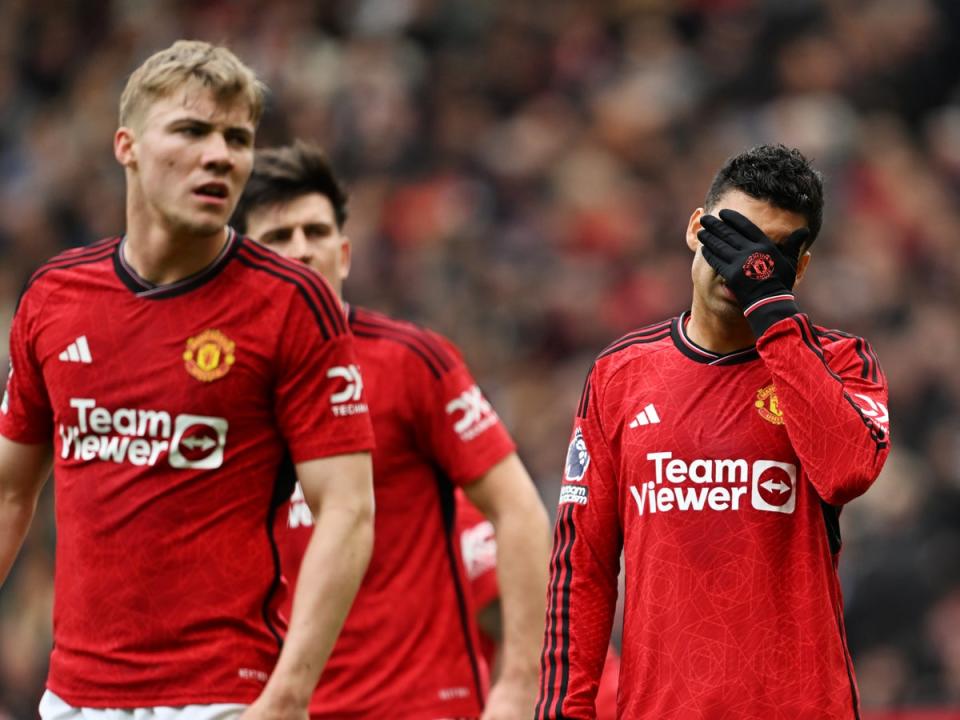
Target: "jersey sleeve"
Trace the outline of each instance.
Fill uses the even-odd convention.
[[[29,290],[21,300],[14,318],[10,335],[10,362],[6,386],[0,401],[0,434],[15,442],[34,444],[52,441],[53,416],[52,409],[39,362],[36,357],[31,317],[35,299]]]
[[[280,339],[274,402],[277,421],[294,463],[330,456],[371,450],[374,446],[373,433],[361,375],[354,351],[352,334],[334,325],[322,325],[304,304],[295,299],[290,304]],[[338,311],[340,306],[331,295],[330,300]]]
[[[451,481],[460,486],[480,478],[498,462],[515,450],[515,446],[496,412],[475,381],[457,349],[451,343],[432,332],[427,336],[432,347],[443,362],[430,365],[413,356],[409,360],[410,372],[416,374],[416,381],[409,384],[411,394],[410,403],[416,410],[418,431],[428,453]]]
[[[604,393],[596,366],[587,381],[580,404],[567,454],[560,494],[550,566],[544,643],[541,656],[540,691],[535,713],[536,720],[595,718],[595,701],[607,651],[618,591],[619,560],[623,541],[618,509],[617,466],[603,422]]]
[[[612,644],[608,649],[596,700],[596,720],[617,720],[617,698],[619,683],[620,658]]]
[[[866,491],[878,476],[889,452],[889,421],[886,381],[873,350],[863,339],[833,331],[824,331],[812,325],[806,315],[798,314],[780,321],[770,327],[758,341],[758,351],[772,375],[788,435],[808,477],[822,500],[831,505],[842,505]]]

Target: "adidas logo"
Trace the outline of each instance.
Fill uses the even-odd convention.
[[[73,342],[62,352],[58,356],[60,361],[67,362],[76,362],[88,364],[92,363],[92,357],[89,348],[86,336],[84,335],[79,337]]]
[[[651,424],[657,424],[661,422],[660,418],[653,404],[651,403],[646,406],[629,424],[630,429]]]

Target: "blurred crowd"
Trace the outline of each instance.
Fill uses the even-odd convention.
[[[844,550],[841,561],[850,642],[866,707],[960,707],[960,202],[960,4],[949,0],[588,0],[179,0],[4,0],[0,5],[0,335],[5,341],[20,288],[32,269],[60,250],[124,232],[124,177],[111,152],[119,95],[127,76],[146,56],[183,36],[228,44],[272,89],[257,145],[311,139],[325,146],[352,192],[348,229],[357,258],[345,291],[348,300],[429,325],[455,339],[513,434],[549,508],[555,506],[562,462],[582,381],[598,350],[631,328],[676,314],[690,303],[689,256],[683,234],[689,214],[701,203],[712,174],[727,156],[764,141],[800,147],[827,176],[825,224],[798,299],[816,322],[869,338],[889,379],[894,451],[877,485],[843,511]],[[50,645],[51,572],[55,534],[49,484],[27,543],[0,597],[0,718],[34,717]]]

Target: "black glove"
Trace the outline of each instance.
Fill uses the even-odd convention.
[[[774,323],[799,312],[792,289],[795,282],[800,251],[809,236],[808,228],[799,228],[778,246],[772,241],[751,221],[736,211],[725,209],[719,212],[720,219],[708,214],[701,216],[700,221],[703,228],[698,233],[704,259],[722,277],[739,302],[757,339]]]

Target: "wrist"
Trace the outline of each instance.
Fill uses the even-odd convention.
[[[778,294],[766,297],[755,301],[744,309],[744,315],[750,325],[754,335],[758,340],[766,331],[770,327],[781,320],[799,313],[799,309],[795,301],[795,297],[790,291],[784,291]]]
[[[294,682],[287,678],[283,678],[274,674],[264,689],[259,699],[270,707],[281,710],[285,713],[296,714],[307,711],[313,688],[309,688],[303,683]]]
[[[512,684],[519,686],[526,686],[532,684],[536,684],[539,678],[539,662],[532,666],[527,663],[514,663],[504,662],[501,668],[498,683]]]

